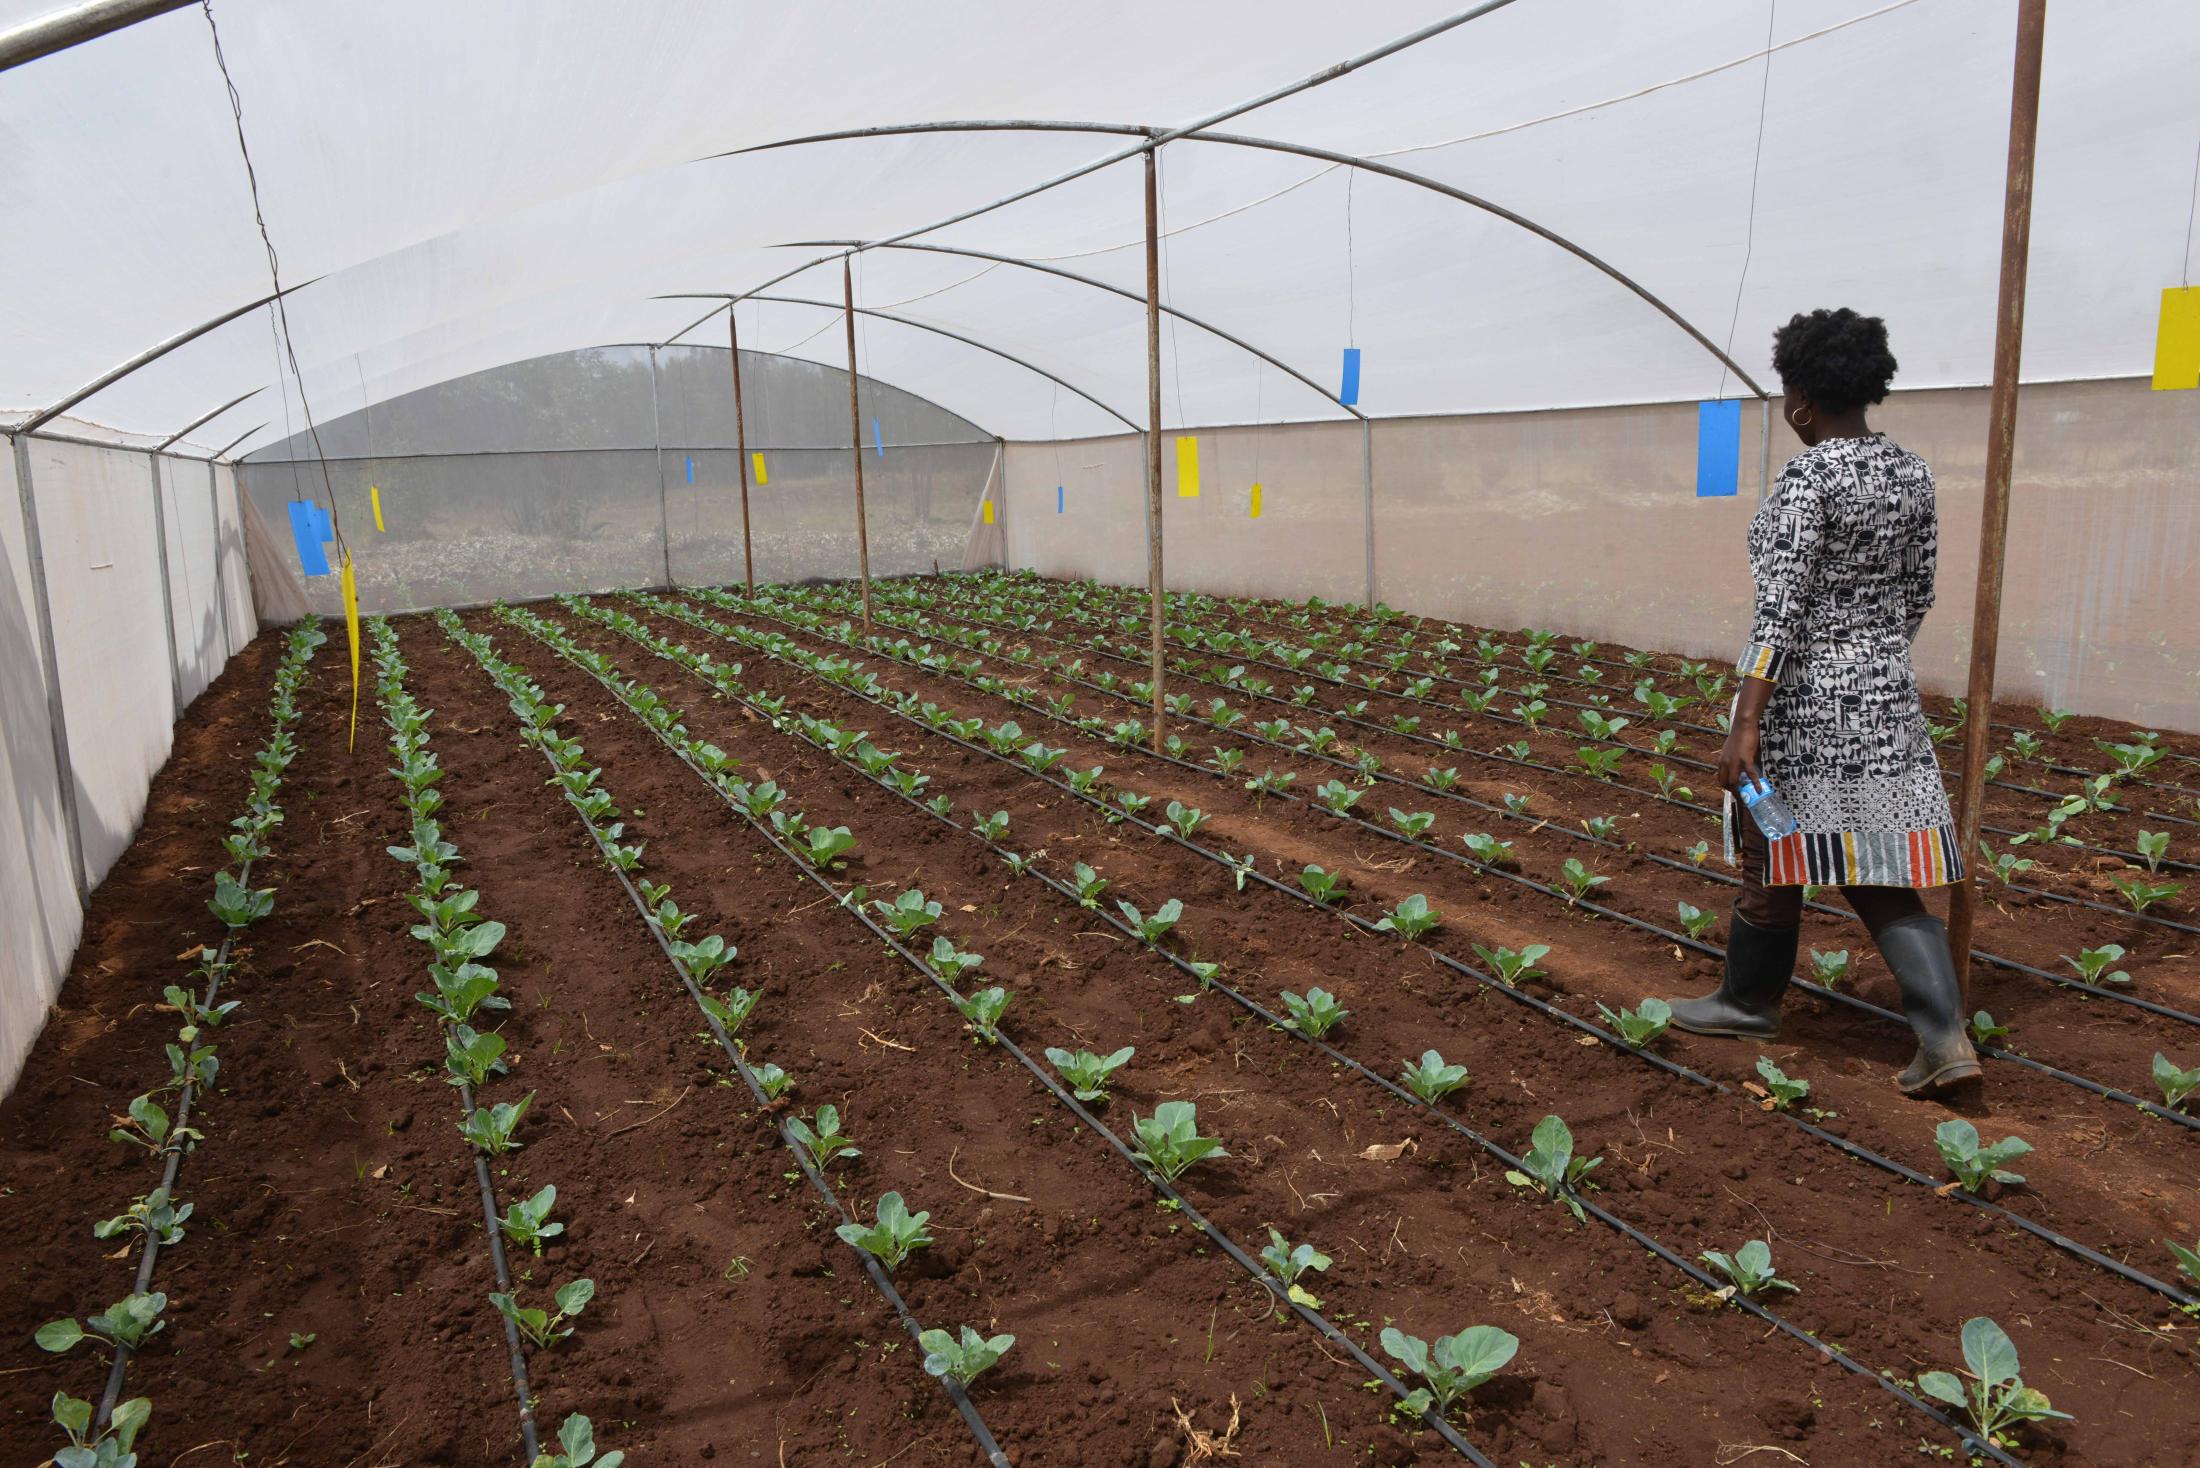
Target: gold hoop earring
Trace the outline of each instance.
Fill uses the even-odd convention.
[[[1798,428],[1809,426],[1814,420],[1814,416],[1808,408],[1790,410],[1789,417],[1792,425]]]

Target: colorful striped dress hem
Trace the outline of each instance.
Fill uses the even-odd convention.
[[[1951,823],[1914,831],[1799,831],[1770,843],[1764,885],[1880,886],[1920,888],[1941,886],[1960,881],[1965,872],[1955,828]]]

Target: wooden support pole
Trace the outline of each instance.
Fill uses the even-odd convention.
[[[863,462],[860,427],[855,316],[850,257],[843,255],[843,270],[851,432],[851,444],[855,488],[863,630],[866,640],[872,635],[872,601],[869,572]]]
[[[749,496],[749,465],[746,441],[738,341],[737,302],[728,302],[730,352],[732,360],[733,398],[736,422],[737,460],[741,496],[746,586],[748,595],[753,598],[755,591]]]
[[[1162,428],[1161,407],[1157,153],[1151,146],[1144,152],[1144,191],[1148,384],[1148,422],[1146,453],[1151,641],[1150,668],[1153,718],[1150,743],[1157,754],[1163,750],[1166,705],[1163,684],[1163,615]]]
[[[1997,321],[1962,769],[1957,809],[1960,848],[1971,874],[1951,891],[1949,942],[1958,971],[1967,979],[1977,900],[1975,883],[1999,634],[2025,301],[2034,159],[2046,7],[2046,0],[2020,0],[2018,10]]]

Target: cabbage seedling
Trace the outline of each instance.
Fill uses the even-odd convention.
[[[1600,1014],[1619,1034],[1623,1042],[1632,1049],[1643,1049],[1665,1034],[1670,1025],[1671,1011],[1666,1001],[1654,997],[1644,999],[1636,1010],[1622,1009],[1616,1012],[1599,1003],[1598,1008]]]
[[[969,1326],[962,1326],[959,1339],[942,1329],[925,1330],[920,1334],[919,1345],[925,1352],[924,1368],[931,1375],[950,1379],[966,1388],[976,1377],[996,1364],[1014,1344],[1016,1338],[1009,1333],[984,1338]]]
[[[1679,901],[1677,907],[1679,920],[1684,930],[1690,938],[1699,940],[1717,923],[1717,915],[1705,912],[1685,901]]]
[[[592,1279],[583,1277],[570,1282],[554,1291],[555,1311],[519,1306],[515,1295],[493,1292],[488,1296],[492,1305],[516,1327],[521,1335],[537,1348],[546,1348],[573,1334],[578,1316],[593,1297],[595,1286]]]
[[[168,1187],[160,1187],[133,1202],[124,1213],[95,1224],[93,1230],[94,1237],[104,1240],[130,1233],[141,1233],[165,1247],[180,1243],[186,1235],[183,1226],[195,1209],[193,1204],[173,1205]]]
[[[1327,871],[1315,865],[1310,865],[1300,874],[1299,881],[1303,889],[1325,905],[1342,899],[1345,894],[1344,879],[1337,873]]]
[[[1325,1272],[1333,1262],[1331,1257],[1304,1243],[1294,1246],[1272,1225],[1268,1230],[1270,1243],[1259,1252],[1262,1262],[1284,1285],[1289,1299],[1310,1309],[1319,1309],[1322,1302],[1297,1282],[1308,1271]]]
[[[759,1086],[763,1091],[768,1101],[776,1101],[792,1088],[793,1078],[778,1065],[767,1063],[754,1068],[753,1073]]]
[[[620,1468],[624,1460],[624,1453],[617,1450],[597,1456],[591,1421],[585,1415],[574,1413],[566,1418],[558,1433],[559,1451],[538,1453],[529,1468]]]
[[[958,949],[952,941],[944,936],[935,936],[927,960],[934,973],[950,984],[959,984],[962,974],[977,969],[983,962],[983,956]]]
[[[821,870],[835,870],[845,865],[842,857],[857,846],[857,840],[848,827],[814,828],[807,831],[804,844],[797,852],[813,866]]]
[[[1568,895],[1569,904],[1579,901],[1595,888],[1609,882],[1609,878],[1595,874],[1583,865],[1578,858],[1568,857],[1564,863],[1560,884]]]
[[[1981,1009],[1975,1012],[1968,1022],[1968,1028],[1974,1041],[1979,1044],[1990,1044],[2010,1033],[2010,1027],[1996,1022],[1990,1012]]]
[[[1432,812],[1405,813],[1393,807],[1388,812],[1393,824],[1410,839],[1419,840],[1433,824],[1435,817]]]
[[[2185,883],[2173,881],[2151,881],[2135,876],[2118,876],[2111,878],[2111,883],[2135,913],[2142,913],[2155,903],[2173,898],[2183,890]]]
[[[2084,982],[2098,986],[2104,984],[2127,984],[2131,982],[2129,974],[2121,970],[2110,971],[2110,965],[2122,959],[2126,952],[2120,945],[2111,943],[2096,948],[2084,950],[2076,957],[2063,956],[2063,961],[2074,969]]]
[[[1160,1102],[1151,1118],[1134,1116],[1134,1134],[1138,1145],[1135,1155],[1153,1167],[1166,1182],[1174,1183],[1192,1164],[1208,1158],[1229,1156],[1218,1138],[1198,1137],[1195,1104],[1183,1101]]]
[[[989,1044],[999,1043],[998,1020],[1012,998],[1012,993],[996,985],[954,1001],[957,1008],[969,1022],[977,1039]]]
[[[1080,903],[1084,908],[1096,910],[1100,896],[1110,884],[1086,863],[1077,862],[1073,870],[1074,883]]]
[[[1799,1286],[1776,1275],[1769,1246],[1765,1241],[1752,1239],[1746,1242],[1733,1256],[1717,1251],[1708,1251],[1699,1256],[1701,1260],[1719,1270],[1732,1281],[1732,1288],[1746,1298],[1765,1290],[1799,1291]]]
[[[1918,1388],[1929,1396],[1966,1411],[1983,1436],[1993,1441],[2003,1429],[2025,1422],[2048,1419],[2071,1420],[2070,1414],[2053,1410],[2048,1396],[2022,1382],[2018,1352],[2004,1330],[1994,1320],[1984,1316],[1970,1319],[1963,1326],[1961,1340],[1970,1385],[1951,1372],[1937,1371],[1922,1373],[1917,1380]]]
[[[707,984],[714,974],[731,962],[738,952],[719,935],[711,935],[694,942],[675,941],[668,944],[675,959],[698,985]]]
[[[1581,823],[1585,831],[1597,840],[1613,843],[1617,843],[1620,835],[1620,825],[1616,818],[1606,815],[1602,815],[1586,819]]]
[[[730,1036],[738,1032],[756,1006],[761,996],[760,991],[754,992],[738,986],[731,989],[723,1001],[707,993],[698,995],[700,1006]]]
[[[174,1125],[167,1112],[146,1093],[130,1101],[127,1116],[115,1118],[119,1125],[109,1131],[110,1141],[140,1145],[156,1156],[173,1151],[186,1151],[204,1135],[193,1127]]]
[[[1414,894],[1405,898],[1387,915],[1374,924],[1379,931],[1394,932],[1410,940],[1415,939],[1440,925],[1441,914],[1432,909],[1424,895]]]
[[[1494,1326],[1472,1326],[1454,1335],[1439,1337],[1432,1348],[1423,1340],[1387,1326],[1378,1337],[1385,1353],[1405,1367],[1425,1385],[1409,1394],[1401,1404],[1404,1410],[1418,1417],[1433,1408],[1442,1416],[1463,1395],[1493,1378],[1517,1353],[1519,1342],[1512,1334]]]
[[[1426,770],[1426,783],[1436,790],[1448,792],[1456,786],[1460,777],[1458,770],[1454,767],[1439,768],[1432,766]]]
[[[1700,840],[1692,846],[1686,849],[1685,854],[1692,864],[1700,867],[1709,856],[1709,846],[1707,841]]]
[[[132,1398],[116,1405],[104,1430],[92,1429],[93,1408],[91,1402],[57,1391],[51,1402],[52,1419],[68,1438],[71,1445],[56,1452],[50,1461],[58,1468],[135,1468],[137,1458],[133,1451],[135,1439],[150,1418],[152,1407],[149,1397]]]
[[[1335,815],[1347,815],[1363,796],[1364,791],[1354,789],[1332,778],[1316,788],[1314,794],[1319,801]]]
[[[1258,797],[1286,792],[1296,782],[1296,773],[1279,773],[1270,769],[1244,783],[1246,788]]]
[[[212,1087],[219,1069],[219,1063],[213,1046],[196,1046],[188,1050],[177,1044],[171,1043],[164,1047],[171,1066],[171,1078],[167,1085],[180,1088],[188,1084],[195,1084],[203,1089]],[[191,1034],[196,1031],[187,1026],[182,1033]]]
[[[1464,1065],[1446,1064],[1438,1052],[1432,1049],[1425,1052],[1418,1062],[1409,1062],[1401,1074],[1401,1081],[1418,1099],[1432,1106],[1442,1098],[1463,1085],[1468,1078],[1468,1070]]]
[[[2152,1057],[2152,1077],[2162,1092],[2165,1106],[2180,1111],[2185,1100],[2200,1089],[2200,1065],[2187,1069],[2180,1069],[2159,1050]]]
[[[1532,804],[1532,795],[1507,792],[1501,797],[1507,811],[1517,816],[1524,815]]]
[[[1195,807],[1188,807],[1172,799],[1165,809],[1166,819],[1180,837],[1188,840],[1207,820],[1203,811]]]
[[[1786,1111],[1809,1094],[1811,1089],[1808,1081],[1789,1077],[1768,1057],[1759,1057],[1755,1069],[1766,1084],[1772,1108],[1777,1111]]]
[[[501,1058],[507,1047],[505,1040],[496,1033],[479,1033],[461,1022],[445,1029],[447,1079],[448,1084],[480,1086],[492,1075],[506,1073],[507,1067]]]
[[[1547,1115],[1533,1130],[1531,1151],[1522,1158],[1522,1169],[1506,1171],[1506,1180],[1516,1187],[1527,1188],[1563,1202],[1579,1221],[1586,1216],[1574,1192],[1582,1178],[1602,1162],[1602,1158],[1577,1158],[1574,1154],[1574,1139],[1569,1127],[1557,1115]]]
[[[1966,1192],[1976,1193],[1990,1180],[2008,1185],[2023,1184],[2024,1175],[2006,1170],[2002,1165],[2030,1153],[2034,1149],[2027,1143],[2012,1134],[1993,1146],[1982,1147],[1975,1125],[1961,1118],[1953,1118],[1939,1123],[1935,1133],[1936,1144],[1944,1160]]]
[[[2174,1240],[2164,1240],[2165,1244],[2177,1261],[2180,1269],[2196,1284],[2200,1284],[2200,1242],[2196,1242],[2196,1247],[2188,1249]]]
[[[108,1307],[106,1311],[81,1321],[73,1317],[60,1318],[39,1327],[34,1337],[39,1347],[50,1353],[62,1353],[87,1340],[110,1349],[121,1346],[134,1349],[166,1327],[167,1322],[160,1318],[169,1297],[164,1293],[131,1293]]]
[[[890,1191],[880,1197],[875,1221],[867,1226],[855,1223],[839,1225],[835,1233],[844,1242],[877,1258],[888,1271],[896,1270],[915,1250],[931,1245],[935,1240],[924,1230],[929,1218],[929,1211],[909,1212],[900,1193]]]
[[[1493,867],[1505,867],[1513,864],[1513,843],[1499,840],[1487,833],[1469,833],[1461,838],[1470,853],[1476,860]]]
[[[896,935],[905,940],[912,938],[925,927],[937,922],[943,910],[940,903],[928,900],[922,889],[908,888],[891,900],[875,900],[871,905]]]
[[[562,1234],[565,1225],[550,1220],[550,1212],[556,1198],[555,1186],[545,1186],[529,1199],[514,1201],[498,1221],[500,1231],[515,1244],[528,1246],[537,1257],[543,1253],[544,1241]]]
[[[1126,901],[1118,901],[1118,908],[1130,925],[1147,944],[1157,946],[1171,931],[1182,915],[1183,905],[1181,901],[1173,898],[1163,903],[1151,916],[1142,915],[1140,910]]]
[[[433,993],[423,992],[415,994],[416,1000],[432,1010],[446,1023],[467,1023],[478,1009],[510,1009],[509,1001],[497,996],[498,979],[494,970],[480,964],[468,962],[453,966],[439,963],[430,965],[429,972],[437,990]]]
[[[1350,1012],[1336,1003],[1335,996],[1318,986],[1312,986],[1304,996],[1286,991],[1280,996],[1291,1017],[1287,1025],[1313,1038],[1321,1038]]]
[[[816,1165],[822,1169],[838,1156],[852,1157],[861,1155],[849,1137],[842,1133],[837,1107],[827,1104],[819,1107],[815,1114],[815,1127],[799,1118],[790,1118],[786,1124],[788,1132]]]
[[[1047,1059],[1070,1085],[1077,1100],[1088,1103],[1107,1100],[1106,1088],[1109,1076],[1135,1055],[1135,1048],[1125,1046],[1102,1058],[1083,1048],[1074,1053],[1057,1047],[1048,1047],[1044,1052]]]
[[[274,889],[248,889],[227,871],[217,873],[215,895],[207,904],[210,910],[231,929],[241,929],[268,915],[274,908]]]
[[[1476,943],[1472,948],[1496,973],[1500,980],[1509,985],[1544,976],[1545,971],[1533,966],[1551,951],[1548,945],[1532,944],[1518,951],[1508,947],[1489,948]]]
[[[1849,973],[1851,965],[1849,950],[1839,950],[1828,953],[1812,949],[1809,954],[1815,981],[1822,986],[1829,988],[1837,987]]]
[[[503,1155],[521,1146],[512,1136],[518,1124],[530,1107],[536,1093],[531,1091],[517,1103],[499,1103],[489,1108],[476,1108],[459,1124],[462,1137],[472,1145],[491,1155]]]
[[[2138,833],[2135,844],[2150,873],[2158,871],[2160,862],[2167,854],[2170,837],[2168,832],[2149,832],[2142,829]]]

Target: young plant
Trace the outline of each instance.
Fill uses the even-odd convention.
[[[1316,1039],[1321,1038],[1351,1012],[1337,1004],[1334,994],[1314,985],[1302,996],[1285,990],[1280,997],[1290,1016],[1288,1026]]]
[[[1984,1438],[1995,1440],[2006,1429],[2025,1422],[2050,1419],[2069,1420],[2071,1415],[2053,1410],[2047,1395],[2026,1385],[2021,1378],[2018,1351],[2004,1330],[1992,1319],[1981,1316],[1966,1321],[1961,1338],[1969,1385],[1952,1372],[1936,1371],[1921,1373],[1916,1382],[1926,1395],[1966,1411]]]
[[[558,1436],[559,1451],[538,1453],[529,1468],[620,1468],[624,1460],[624,1452],[614,1451],[598,1456],[590,1419],[583,1414],[569,1414],[561,1426]]]
[[[1684,900],[1677,903],[1679,921],[1690,938],[1699,940],[1714,927],[1717,921],[1717,914],[1704,912]]]
[[[115,1407],[104,1429],[93,1429],[93,1403],[57,1391],[51,1402],[52,1419],[69,1439],[69,1446],[56,1452],[49,1461],[57,1468],[134,1468],[138,1460],[134,1450],[135,1440],[151,1416],[151,1398],[141,1397],[123,1401]]]
[[[737,957],[737,950],[719,935],[711,935],[694,942],[674,941],[668,945],[675,959],[698,985],[708,984],[713,975]]]
[[[1609,843],[1618,844],[1621,833],[1619,820],[1607,814],[1584,819],[1581,824],[1586,832],[1597,840]]]
[[[1147,944],[1156,946],[1168,935],[1182,915],[1183,905],[1179,899],[1166,900],[1151,916],[1142,914],[1139,909],[1125,901],[1118,900],[1118,908],[1128,923]]]
[[[1643,1049],[1665,1034],[1670,1025],[1671,1009],[1666,1001],[1654,997],[1644,999],[1636,1010],[1621,1009],[1616,1012],[1599,1003],[1599,1014],[1618,1032],[1623,1043],[1634,1049]]]
[[[1461,838],[1473,858],[1486,865],[1494,867],[1507,867],[1513,864],[1513,843],[1500,840],[1486,833],[1468,833]]]
[[[2106,984],[2127,984],[2132,982],[2127,971],[2111,970],[2110,966],[2124,958],[2126,951],[2119,945],[2111,943],[2096,948],[2082,950],[2077,957],[2063,956],[2063,961],[2074,969],[2083,981],[2096,986]]]
[[[1432,812],[1405,813],[1394,807],[1388,811],[1391,820],[1398,830],[1410,839],[1419,840],[1433,824],[1435,817]]]
[[[1337,873],[1329,872],[1318,866],[1310,865],[1299,876],[1300,886],[1318,901],[1326,905],[1342,899],[1345,894],[1343,878]]]
[[[217,874],[215,896],[207,902],[209,909],[231,929],[241,929],[271,913],[274,906],[274,888],[249,889],[224,869]]]
[[[1421,894],[1412,894],[1401,900],[1397,907],[1375,924],[1378,931],[1393,932],[1409,940],[1416,939],[1440,925],[1441,915],[1430,906],[1426,897]]]
[[[1592,873],[1578,858],[1568,857],[1564,863],[1559,885],[1565,890],[1570,905],[1582,899],[1597,887],[1608,883],[1610,878]]]
[[[2174,881],[2154,881],[2136,876],[2118,876],[2111,878],[2111,883],[2135,913],[2142,913],[2153,904],[2176,897],[2184,889],[2185,883]]]
[[[1852,967],[1849,950],[1839,950],[1829,953],[1813,949],[1809,953],[1814,980],[1823,987],[1835,988],[1845,979]]]
[[[1771,1110],[1786,1111],[1809,1095],[1811,1087],[1808,1081],[1790,1077],[1768,1057],[1759,1057],[1756,1066],[1757,1074],[1764,1080]]]
[[[455,1024],[445,1028],[447,1083],[480,1087],[492,1075],[505,1073],[507,1069],[502,1057],[507,1047],[503,1037],[495,1033],[479,1033],[466,1024]]]
[[[891,900],[874,900],[871,905],[888,927],[905,941],[913,937],[925,927],[937,922],[942,912],[941,903],[928,900],[921,889],[908,888]]]
[[[1472,948],[1495,972],[1501,981],[1509,985],[1544,976],[1545,971],[1534,966],[1551,951],[1548,945],[1532,944],[1518,951],[1508,947],[1486,947],[1476,943]]]
[[[2168,832],[2149,832],[2142,829],[2137,835],[2135,846],[2150,873],[2158,872],[2160,863],[2167,855],[2170,837]]]
[[[924,1230],[929,1218],[929,1211],[909,1212],[900,1193],[891,1191],[880,1196],[875,1221],[869,1225],[854,1223],[838,1225],[835,1233],[844,1242],[878,1259],[889,1272],[895,1270],[917,1249],[929,1246],[935,1240]]]
[[[132,1293],[109,1306],[107,1310],[82,1321],[69,1316],[43,1324],[33,1335],[38,1347],[50,1353],[62,1353],[87,1340],[111,1350],[120,1345],[135,1349],[167,1327],[161,1316],[169,1299],[165,1293]]]
[[[166,1111],[147,1094],[136,1097],[130,1102],[126,1116],[116,1117],[118,1125],[109,1131],[110,1141],[140,1146],[157,1156],[189,1150],[204,1134],[188,1125],[175,1125]]]
[[[492,1292],[489,1297],[493,1306],[516,1327],[522,1337],[538,1349],[545,1349],[574,1334],[578,1316],[594,1296],[595,1286],[591,1278],[579,1278],[554,1291],[554,1311],[518,1305],[516,1295]]]
[[[811,828],[804,833],[802,844],[797,852],[814,867],[822,871],[837,870],[845,865],[844,856],[856,847],[858,841],[847,827]]]
[[[1432,1049],[1424,1052],[1418,1062],[1408,1062],[1399,1078],[1405,1087],[1423,1102],[1432,1106],[1465,1083],[1468,1078],[1466,1066],[1446,1063],[1438,1052]]]
[[[1082,862],[1077,862],[1073,870],[1074,883],[1081,906],[1091,910],[1097,910],[1100,896],[1110,884],[1090,866]]]
[[[708,993],[698,994],[700,1007],[730,1036],[736,1034],[755,1008],[761,997],[761,992],[735,986],[722,1000]]]
[[[1314,793],[1317,799],[1334,814],[1342,816],[1348,814],[1360,800],[1365,792],[1345,785],[1339,781],[1332,779],[1317,787]]]
[[[513,1134],[530,1106],[536,1093],[531,1091],[517,1103],[498,1103],[492,1107],[475,1109],[460,1122],[461,1135],[468,1143],[493,1156],[504,1155],[520,1147]]]
[[[1446,1414],[1461,1396],[1492,1379],[1518,1353],[1518,1338],[1495,1326],[1477,1325],[1453,1335],[1440,1337],[1432,1348],[1426,1341],[1387,1326],[1378,1337],[1385,1352],[1425,1384],[1403,1400],[1400,1408],[1418,1418],[1433,1408],[1440,1416]]]
[[[195,1209],[193,1204],[174,1205],[168,1187],[157,1187],[145,1196],[134,1201],[124,1213],[95,1224],[93,1230],[94,1237],[104,1240],[132,1233],[144,1234],[165,1248],[180,1243],[186,1235],[183,1226]]]
[[[843,1132],[837,1107],[827,1104],[817,1108],[814,1127],[800,1118],[790,1118],[785,1125],[788,1132],[816,1166],[822,1169],[838,1156],[856,1157],[862,1154]]]
[[[1134,1133],[1137,1144],[1136,1156],[1154,1168],[1165,1181],[1173,1184],[1192,1164],[1209,1158],[1230,1156],[1218,1138],[1197,1136],[1196,1105],[1185,1101],[1160,1102],[1151,1118],[1134,1116]]]
[[[1684,852],[1691,864],[1699,867],[1708,859],[1710,847],[1707,841],[1700,840]]]
[[[1294,1246],[1272,1225],[1268,1230],[1270,1243],[1260,1251],[1260,1260],[1284,1285],[1289,1299],[1310,1309],[1320,1309],[1320,1301],[1297,1282],[1308,1271],[1325,1272],[1333,1261],[1329,1256],[1304,1243]]]
[[[974,1038],[988,1044],[999,1043],[998,1021],[1013,995],[997,985],[954,1001],[957,1008],[969,1023],[974,1033]]]
[[[1008,1333],[985,1338],[968,1326],[961,1326],[960,1339],[946,1331],[935,1329],[922,1331],[919,1338],[920,1347],[925,1351],[924,1368],[932,1376],[949,1378],[965,1388],[978,1376],[996,1364],[1014,1344],[1016,1338]]]
[[[1720,1251],[1708,1251],[1699,1256],[1702,1261],[1719,1270],[1732,1282],[1730,1288],[1746,1298],[1766,1290],[1798,1291],[1800,1287],[1776,1275],[1769,1245],[1764,1240],[1748,1240],[1732,1257]]]
[[[1569,1127],[1557,1115],[1548,1115],[1537,1124],[1532,1135],[1532,1145],[1519,1170],[1506,1170],[1506,1181],[1517,1187],[1529,1189],[1564,1203],[1578,1221],[1586,1218],[1576,1193],[1582,1179],[1603,1161],[1599,1158],[1579,1158],[1574,1155],[1574,1139]]]
[[[1172,799],[1165,809],[1165,818],[1181,838],[1188,840],[1206,821],[1205,813],[1196,807],[1188,807]]]
[[[1044,1055],[1070,1086],[1077,1100],[1088,1104],[1107,1100],[1106,1088],[1110,1075],[1134,1056],[1136,1048],[1125,1046],[1104,1057],[1083,1049],[1073,1052],[1049,1046]]]
[[[1945,1162],[1967,1193],[1978,1193],[1989,1180],[2008,1185],[2023,1184],[2024,1175],[2004,1169],[2003,1165],[2032,1152],[2031,1145],[2012,1135],[1991,1146],[1981,1147],[1979,1134],[1972,1123],[1962,1118],[1953,1118],[1939,1123],[1935,1133],[1936,1144]]]
[[[2181,1110],[2186,1099],[2200,1089],[2200,1065],[2187,1069],[2180,1069],[2161,1052],[2156,1051],[2152,1059],[2152,1077],[2162,1092],[2165,1106],[2173,1110]]]
[[[555,1203],[556,1191],[555,1186],[545,1186],[530,1198],[514,1201],[498,1221],[500,1231],[516,1245],[526,1245],[538,1257],[542,1254],[545,1241],[564,1233],[564,1224],[550,1221],[550,1212]]]
[[[1981,1045],[1989,1045],[2010,1033],[2010,1027],[1996,1022],[1990,1012],[1980,1009],[1971,1016],[1968,1022],[1968,1029],[1975,1043]]]
[[[976,970],[983,962],[983,957],[960,949],[946,936],[935,936],[927,960],[934,973],[951,985],[959,985],[963,974]]]
[[[753,1073],[768,1102],[775,1102],[787,1093],[793,1085],[793,1077],[777,1064],[766,1063],[755,1067]]]

